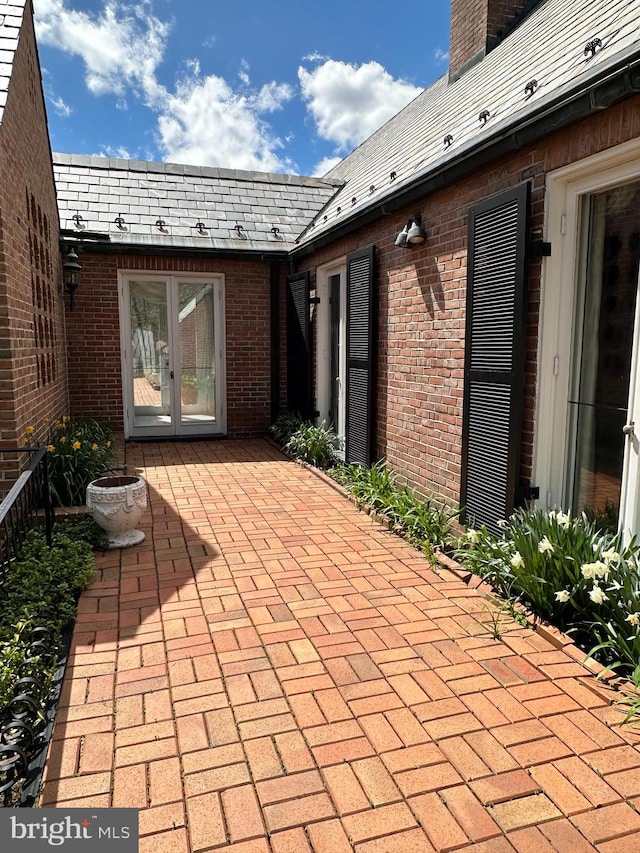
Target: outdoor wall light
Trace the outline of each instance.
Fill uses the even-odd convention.
[[[63,287],[65,292],[69,293],[70,297],[70,310],[72,311],[74,307],[74,299],[75,293],[79,286],[81,281],[82,266],[81,266],[75,247],[71,247],[67,255],[67,259],[63,266]]]
[[[407,236],[407,244],[413,246],[420,245],[424,243],[426,239],[426,232],[422,225],[422,217],[420,213],[416,213],[413,219],[413,222],[409,229]]]
[[[420,213],[416,213],[413,218],[409,219],[401,232],[396,236],[395,245],[399,247],[411,247],[420,245],[424,243],[426,239],[426,232],[422,224],[422,217]]]
[[[407,247],[407,236],[410,228],[414,220],[409,219],[406,225],[398,235],[395,241],[395,245],[398,247]]]

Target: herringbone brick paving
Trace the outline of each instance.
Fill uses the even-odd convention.
[[[242,853],[465,851],[479,853],[564,853],[640,851],[640,738],[624,726],[605,689],[574,658],[506,616],[452,574],[431,564],[303,467],[286,460],[267,442],[219,442],[130,444],[127,461],[148,479],[151,507],[146,520],[147,540],[140,547],[98,555],[98,578],[82,597],[45,776],[43,806],[131,806],[140,808],[141,853],[198,853],[225,848]],[[492,636],[498,621],[501,639]]]

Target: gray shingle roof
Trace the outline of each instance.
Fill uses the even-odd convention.
[[[26,4],[25,0],[7,0],[7,2],[0,2],[0,123],[2,122],[12,70],[15,53],[17,47]]]
[[[301,246],[351,219],[406,186],[453,161],[517,125],[525,123],[534,113],[562,96],[584,88],[606,69],[640,53],[640,0],[583,0],[579,5],[569,0],[548,0],[535,9],[516,30],[481,61],[450,85],[444,76],[421,94],[324,176],[325,180],[343,180],[345,184],[300,239]],[[597,38],[602,42],[592,57],[585,55],[585,44]],[[533,94],[527,95],[524,88],[530,80],[538,81]],[[490,115],[484,124],[478,116],[487,109]],[[450,135],[452,139],[447,148],[444,139]]]
[[[62,229],[108,233],[111,243],[209,249],[238,249],[263,252],[286,251],[294,245],[295,238],[333,195],[340,183],[316,178],[228,169],[115,159],[92,156],[53,154],[53,160],[61,225]],[[79,230],[76,215],[81,217]]]

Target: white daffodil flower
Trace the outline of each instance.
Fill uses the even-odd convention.
[[[608,597],[602,589],[598,585],[594,585],[593,589],[590,591],[589,596],[592,602],[596,604],[602,604],[606,601],[609,600]]]
[[[538,545],[538,551],[541,553],[553,553],[554,549],[553,544],[549,540],[547,536],[544,536]]]

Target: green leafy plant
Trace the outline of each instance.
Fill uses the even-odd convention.
[[[84,505],[87,485],[113,467],[115,459],[109,430],[102,424],[95,420],[85,419],[73,421],[66,416],[54,423],[46,444],[50,491],[54,504],[60,506]],[[22,443],[26,445],[31,443],[34,432],[33,426],[27,426]]]
[[[624,546],[618,534],[603,532],[595,521],[583,514],[576,516],[557,511],[548,512],[519,510],[502,525],[502,536],[494,536],[484,528],[468,531],[460,542],[456,555],[463,563],[488,581],[505,596],[521,601],[535,613],[574,637],[578,644],[610,669],[616,669],[628,677],[637,672],[640,661],[640,575],[638,563],[640,548],[634,540]]]
[[[283,412],[270,427],[270,432],[275,441],[284,447],[288,442],[294,433],[305,423],[304,419],[297,413],[287,412]]]
[[[66,533],[54,532],[52,548],[48,547],[41,531],[31,531],[27,536],[21,550],[19,559],[14,562],[3,583],[0,599],[0,641],[8,639],[17,624],[24,621],[34,620],[40,626],[48,627],[57,636],[75,617],[77,595],[88,583],[93,571],[93,559],[91,546],[83,539],[74,539]]]
[[[56,533],[60,534],[64,534],[74,540],[81,540],[87,542],[95,550],[106,550],[109,545],[109,539],[106,533],[94,520],[92,516],[88,513],[81,512],[76,514],[63,516],[62,518],[56,516]]]
[[[336,451],[341,447],[339,437],[323,422],[318,426],[308,423],[303,423],[291,436],[285,446],[293,456],[319,468],[328,468],[337,461]]]
[[[0,598],[0,722],[7,726],[18,711],[9,709],[13,700],[19,697],[20,711],[33,734],[38,735],[45,721],[55,675],[59,664],[58,657],[62,634],[75,616],[78,595],[90,580],[93,570],[93,558],[90,544],[82,538],[75,538],[67,532],[54,529],[52,548],[47,546],[43,532],[31,530],[22,545],[18,559],[13,562],[3,580]],[[19,805],[22,782],[12,776],[10,770],[0,770],[0,784],[9,783],[11,787],[4,794],[4,805]],[[26,685],[21,679],[29,679]]]
[[[378,514],[388,518],[396,531],[403,534],[414,544],[430,555],[435,547],[445,548],[449,545],[451,524],[458,512],[432,496],[422,497],[406,485],[399,483],[394,473],[388,469],[383,460],[370,467],[351,465],[339,466],[332,471],[332,476],[346,488],[354,497],[358,504],[372,508]]]

